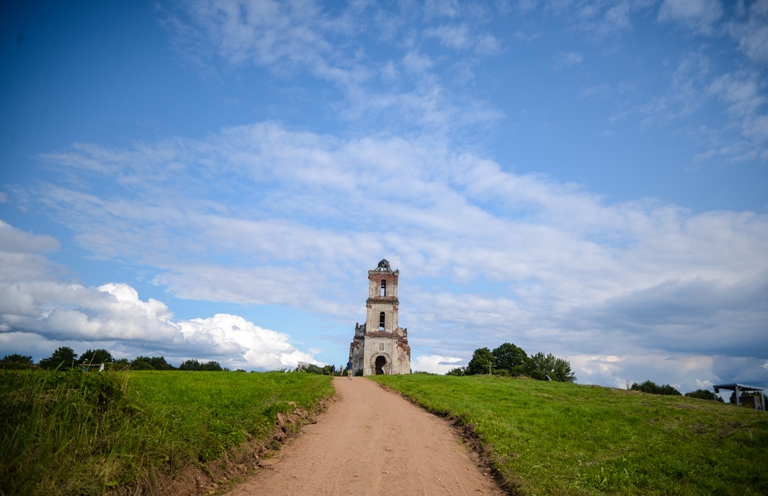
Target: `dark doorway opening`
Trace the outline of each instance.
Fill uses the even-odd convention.
[[[384,373],[383,367],[386,365],[386,358],[382,356],[378,356],[380,357],[377,357],[375,363],[376,371],[376,375],[383,375]]]

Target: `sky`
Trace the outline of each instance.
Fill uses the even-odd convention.
[[[287,369],[300,361],[345,364],[356,321],[364,322],[368,272],[384,257],[400,272],[400,325],[409,329],[413,369],[442,373],[468,362],[474,349],[512,342],[531,354],[544,351],[569,360],[579,383],[619,387],[649,379],[688,391],[730,381],[768,387],[768,1],[670,0],[311,1],[227,0],[124,2],[3,2],[0,18],[0,354],[20,353],[43,359],[60,346],[109,349],[115,357],[164,356],[174,364],[193,357],[247,370]]]

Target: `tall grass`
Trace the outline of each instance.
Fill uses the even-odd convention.
[[[159,474],[176,472],[190,463],[214,460],[250,437],[262,439],[272,431],[277,411],[289,412],[296,405],[311,410],[319,399],[333,393],[328,377],[303,374],[266,373],[262,374],[186,372],[116,372],[88,373],[72,370],[66,372],[0,371],[0,491],[6,495],[99,494],[121,487],[150,486]]]
[[[433,412],[455,416],[463,424],[473,424],[474,430],[491,450],[495,466],[514,493],[526,494],[768,494],[768,414],[711,401],[677,396],[661,396],[594,386],[482,376],[462,377],[412,375],[408,376],[376,376],[374,380],[400,391]]]

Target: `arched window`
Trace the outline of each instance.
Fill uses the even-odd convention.
[[[386,296],[386,281],[382,279],[381,284],[380,296]]]
[[[382,331],[385,329],[385,312],[381,312],[380,315],[379,330]]]

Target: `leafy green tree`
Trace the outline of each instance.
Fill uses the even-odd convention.
[[[179,367],[179,370],[192,371],[197,371],[201,370],[201,364],[195,359],[185,360]]]
[[[175,368],[173,365],[168,363],[163,355],[159,357],[152,357],[149,359],[150,363],[155,370],[174,370]]]
[[[468,365],[465,371],[465,375],[488,374],[492,373],[492,370],[495,360],[494,356],[487,347],[474,350],[473,356]]]
[[[151,362],[151,358],[142,356],[138,356],[132,361],[130,366],[132,370],[155,370],[155,368]]]
[[[219,363],[220,362],[214,361],[209,361],[209,362],[201,364],[200,370],[205,371],[222,371],[224,370]]]
[[[495,361],[495,369],[507,370],[511,373],[522,373],[525,365],[528,358],[526,352],[522,349],[511,343],[504,343],[492,351]]]
[[[571,369],[569,361],[559,358],[555,358],[555,366],[553,372],[555,373],[552,377],[554,380],[562,382],[575,382],[576,378],[575,374]]]
[[[33,366],[32,356],[23,355],[17,354],[10,354],[12,355],[7,355],[0,359],[0,369],[25,369],[32,368]]]
[[[63,370],[70,368],[77,360],[77,355],[72,348],[65,346],[57,348],[49,358],[40,359],[39,366],[44,369],[56,369],[57,367]]]
[[[120,370],[124,370],[129,368],[131,362],[126,358],[122,358],[115,360],[112,364],[114,369]]]
[[[684,396],[689,397],[708,400],[720,400],[722,403],[722,399],[718,397],[711,391],[703,389],[699,389],[694,391],[686,393]]]
[[[659,386],[652,381],[648,380],[639,384],[634,382],[630,387],[631,391],[632,390],[643,392],[650,394],[663,395],[673,395],[680,396],[681,394],[680,392],[670,385],[663,385]]]
[[[107,349],[102,349],[90,350],[90,349],[81,355],[78,364],[106,364],[114,362],[112,355]]]
[[[551,354],[544,355],[541,351],[528,359],[524,368],[526,374],[535,379],[543,380],[548,376],[553,380],[564,382],[574,382],[576,378],[570,367],[569,362],[563,359],[558,358]]]
[[[457,367],[453,369],[452,369],[446,373],[446,375],[453,376],[461,376],[465,375],[465,367]]]

